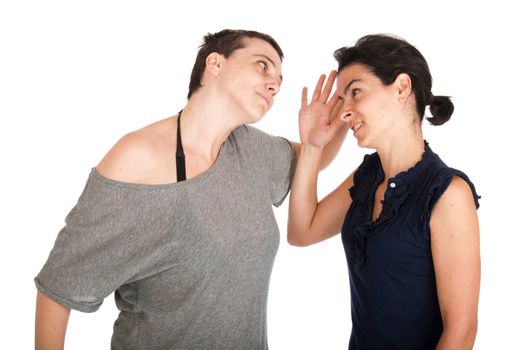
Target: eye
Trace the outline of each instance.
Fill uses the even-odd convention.
[[[360,89],[352,89],[351,91],[351,95],[354,99],[356,96],[360,91]]]
[[[267,70],[268,66],[266,62],[264,61],[259,61],[257,62],[260,67],[265,71]]]

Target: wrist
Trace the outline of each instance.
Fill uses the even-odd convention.
[[[301,143],[301,155],[306,156],[310,158],[320,159],[323,153],[323,149],[324,148],[305,143]]]

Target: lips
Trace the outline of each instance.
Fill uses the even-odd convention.
[[[354,122],[354,123],[350,125],[350,129],[352,129],[354,133],[355,134],[356,134],[358,130],[362,127],[363,123],[361,122]]]
[[[272,105],[272,98],[268,96],[263,94],[257,93],[266,103],[269,110],[270,109]]]

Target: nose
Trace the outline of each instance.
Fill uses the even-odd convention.
[[[342,121],[347,122],[349,122],[354,113],[352,110],[351,104],[349,103],[344,102],[344,103],[341,109],[339,117]]]
[[[270,92],[273,97],[280,91],[280,83],[277,78],[273,78],[269,80],[266,85],[266,89]]]

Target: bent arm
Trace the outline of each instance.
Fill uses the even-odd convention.
[[[472,349],[477,331],[477,318],[480,276],[479,228],[476,208],[470,187],[464,180],[455,176],[452,181],[433,209],[430,223],[432,252],[436,277],[437,290],[440,308],[443,321],[443,332],[436,349]]]
[[[332,71],[326,82],[325,75],[321,75],[314,90],[311,102],[308,103],[307,94],[307,88],[303,88],[302,95],[301,108],[299,112],[299,128],[302,144],[295,147],[297,155],[297,163],[291,189],[288,222],[288,242],[293,245],[306,246],[326,239],[333,236],[339,232],[346,212],[351,202],[348,190],[352,184],[353,174],[349,177],[335,190],[319,203],[317,197],[317,185],[318,171],[325,167],[336,155],[347,133],[347,128],[342,128],[344,121],[337,117],[341,104],[336,94],[329,98],[336,75],[336,71]]]
[[[63,306],[50,299],[42,293],[38,291],[37,295],[36,306],[35,329],[35,350],[53,350],[64,349],[64,345],[65,335],[70,313],[70,309]]]
[[[317,197],[317,180],[320,161],[322,157],[322,149],[303,144],[293,180],[290,197],[288,221],[288,244],[299,246],[307,246],[329,238],[339,233],[346,213],[351,203],[351,199],[348,190],[353,184],[353,174],[348,177],[342,184],[319,203]]]

